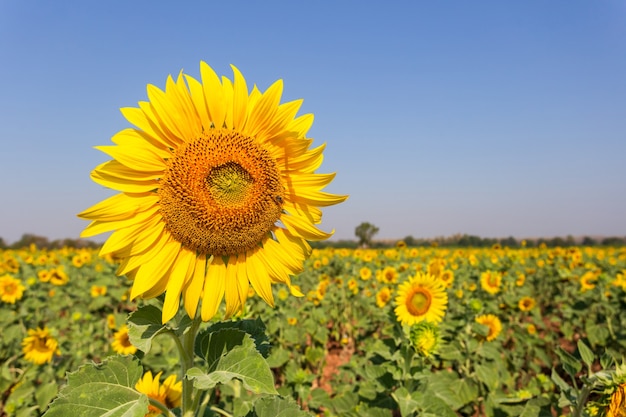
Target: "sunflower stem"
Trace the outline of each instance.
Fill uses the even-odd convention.
[[[196,317],[187,331],[181,336],[180,341],[179,348],[181,360],[181,370],[183,375],[182,386],[182,417],[193,417],[195,414],[195,408],[199,404],[193,399],[198,395],[194,395],[193,380],[186,378],[187,371],[194,365],[194,346],[197,333],[201,323],[200,319]]]
[[[170,417],[175,417],[175,414],[170,411],[164,404],[157,400],[149,397],[149,404],[159,409],[163,415]]]

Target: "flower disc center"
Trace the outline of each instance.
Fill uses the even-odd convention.
[[[414,289],[414,293],[409,299],[407,305],[407,309],[412,315],[416,316],[420,316],[425,314],[429,310],[431,303],[431,297],[430,293],[426,290],[421,288]]]
[[[276,159],[255,139],[232,130],[210,129],[197,139],[182,145],[170,160],[158,190],[160,211],[167,229],[175,239],[187,248],[201,254],[224,256],[241,254],[258,246],[274,227],[281,215],[285,193]]]

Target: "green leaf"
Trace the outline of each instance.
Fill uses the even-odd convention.
[[[151,305],[144,305],[130,315],[128,319],[128,332],[130,342],[141,351],[148,353],[151,348],[152,340],[158,335],[167,331],[167,327],[162,324],[162,312],[158,307]]]
[[[248,345],[254,348],[254,344],[251,339],[244,331],[232,328],[225,328],[213,331],[208,330],[201,332],[197,337],[195,343],[194,350],[197,355],[203,358],[207,362],[208,370],[211,371],[215,368],[220,358],[230,351],[239,346],[244,346],[244,341],[248,340]]]
[[[489,364],[484,365],[482,364],[477,364],[475,367],[476,377],[477,375],[478,380],[485,384],[485,386],[491,391],[495,391],[498,387],[500,382],[498,373],[494,366]]]
[[[281,367],[288,362],[291,356],[289,352],[281,347],[276,348],[278,349],[273,349],[271,353],[267,359],[268,365],[272,368],[277,368]]]
[[[265,359],[269,356],[271,344],[269,344],[269,340],[265,332],[266,328],[260,317],[256,319],[247,319],[232,321],[217,322],[209,327],[198,336],[200,338],[207,334],[225,329],[234,329],[242,331],[248,334],[254,341],[257,349]]]
[[[405,387],[401,387],[391,394],[394,399],[397,403],[399,407],[401,415],[404,417],[412,415],[417,410],[418,406],[418,402]],[[416,392],[412,394],[417,395],[422,393]]]
[[[293,399],[274,396],[272,397],[264,397],[257,400],[254,405],[254,412],[253,416],[260,417],[307,417],[312,415],[300,409]]]
[[[561,348],[557,348],[555,352],[559,356],[562,365],[566,372],[567,372],[573,379],[577,373],[581,370],[582,364],[573,356],[568,352]]]
[[[51,417],[79,416],[84,417],[143,417],[148,411],[148,397],[135,390],[134,386],[143,374],[143,369],[139,361],[130,356],[117,356],[109,358],[100,364],[91,364],[80,367],[78,371],[68,374],[68,385],[63,388],[44,416]]]
[[[222,384],[236,378],[242,381],[244,388],[258,394],[262,393],[267,394],[277,394],[274,385],[274,378],[270,368],[265,360],[259,352],[254,348],[253,343],[249,337],[244,334],[249,342],[245,345],[237,346],[233,348],[222,356],[215,357],[215,359],[210,366],[210,372],[206,373],[198,368],[192,368],[188,370],[187,377],[194,380],[194,386],[199,389],[206,390],[214,388],[218,384]],[[242,333],[232,329],[226,329],[218,333],[229,333],[233,332]]]
[[[48,405],[58,393],[58,384],[54,382],[50,382],[37,387],[35,393],[35,397],[40,410],[45,410]]]
[[[588,367],[591,367],[594,361],[594,354],[592,350],[581,340],[579,339],[577,343],[578,347],[578,350],[583,360]]]

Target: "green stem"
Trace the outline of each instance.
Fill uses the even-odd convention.
[[[188,329],[180,338],[178,346],[179,348],[181,359],[181,371],[183,376],[182,383],[182,417],[193,417],[195,414],[195,407],[197,407],[197,401],[194,401],[194,392],[193,381],[185,377],[188,370],[194,365],[194,346],[197,333],[201,323],[200,319],[196,317]]]
[[[175,413],[174,415],[164,404],[157,400],[149,397],[149,403],[160,410],[163,415],[170,417],[175,417]]]
[[[226,417],[233,417],[232,415],[218,407],[214,406],[212,406],[211,405],[210,410],[213,411],[218,414],[222,415]]]
[[[583,387],[578,396],[577,401],[576,407],[572,416],[573,417],[582,417],[585,404],[590,393],[591,393],[592,387],[587,385]]]

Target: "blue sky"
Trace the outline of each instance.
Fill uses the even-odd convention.
[[[322,172],[338,172],[328,191],[351,195],[346,203],[325,209],[322,230],[336,229],[335,239],[354,238],[354,227],[366,220],[381,228],[377,238],[431,237],[465,233],[488,237],[626,235],[626,3],[620,0],[488,1],[320,1],[316,2],[236,1],[159,2],[155,1],[49,2],[2,0],[0,4],[0,44],[2,91],[0,98],[1,183],[0,236],[11,243],[27,232],[54,238],[77,237],[86,223],[75,214],[114,193],[90,181],[89,171],[109,158],[92,147],[109,144],[114,133],[130,126],[118,110],[146,99],[146,84],[164,87],[167,75],[183,71],[197,77],[202,59],[220,74],[233,78],[229,64],[237,65],[248,81],[263,90],[279,78],[285,82],[283,101],[304,98],[301,113],[315,113],[315,122],[308,135],[318,143],[327,142]]]

